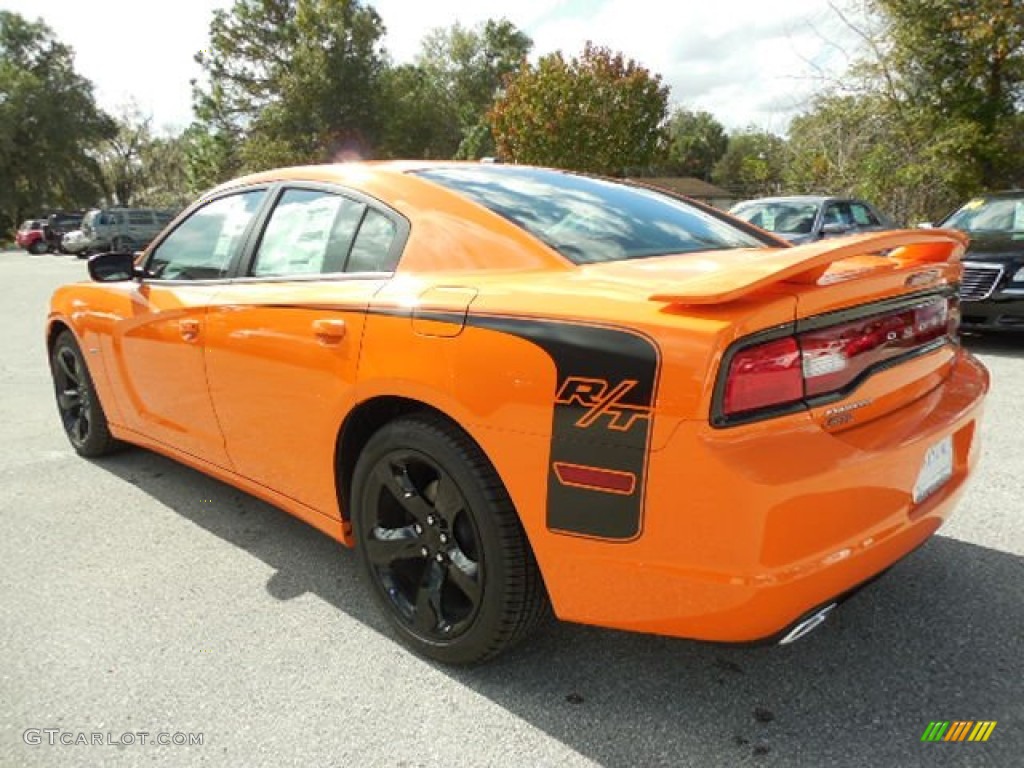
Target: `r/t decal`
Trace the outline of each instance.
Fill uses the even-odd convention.
[[[568,406],[580,406],[586,411],[575,421],[575,426],[583,429],[590,428],[603,416],[609,417],[606,428],[621,432],[629,431],[638,421],[649,420],[651,407],[622,402],[626,397],[639,383],[635,380],[624,380],[613,386],[607,381],[601,379],[578,377],[567,377],[563,383],[556,397],[556,404]]]

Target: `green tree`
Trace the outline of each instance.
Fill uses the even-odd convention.
[[[714,166],[712,177],[715,183],[735,191],[743,196],[752,197],[777,194],[782,191],[784,169],[788,161],[788,146],[786,140],[774,134],[751,127],[729,137],[727,150]]]
[[[715,163],[727,152],[728,137],[723,126],[708,112],[677,109],[669,118],[665,127],[664,157],[661,162],[665,171],[675,175],[695,177],[710,182]]]
[[[185,130],[180,137],[184,173],[186,178],[186,188],[193,195],[203,192],[230,178],[239,167],[237,146],[229,132],[217,131],[207,124],[195,120]]]
[[[1024,2],[1016,0],[871,0],[869,5],[882,22],[883,37],[875,48],[876,56],[864,69],[888,85],[890,99],[900,102],[923,119],[944,120],[957,126],[956,132],[972,141],[969,147],[982,186],[997,186],[1005,183],[1007,129],[1024,106]]]
[[[22,219],[37,214],[45,207],[77,207],[92,204],[98,196],[98,169],[89,149],[113,132],[113,123],[95,104],[91,83],[74,71],[72,50],[57,39],[51,29],[41,21],[31,22],[14,13],[0,10],[0,180],[0,232],[8,231]]]
[[[865,41],[867,54],[854,66],[840,87],[821,94],[809,112],[793,121],[791,132],[792,162],[786,174],[790,186],[807,191],[850,192],[869,197],[898,219],[909,223],[938,217],[980,190],[1019,185],[1024,178],[1024,156],[1021,151],[1022,111],[1024,107],[1024,8],[1019,0],[866,0],[870,25],[855,27]]]
[[[137,190],[136,203],[141,206],[172,209],[181,209],[193,200],[197,191],[191,188],[187,167],[184,161],[186,145],[184,133],[152,137],[144,146],[140,154],[140,159],[144,172],[141,184]]]
[[[940,216],[981,186],[979,165],[962,154],[979,142],[978,127],[966,121],[948,120],[936,125],[913,110],[902,110],[878,93],[858,96],[822,96],[816,100],[811,111],[795,119],[790,128],[791,159],[786,168],[785,179],[789,189],[810,193],[856,195],[872,200],[898,221],[909,223]]]
[[[417,61],[448,121],[453,155],[471,160],[493,152],[494,146],[486,116],[506,78],[520,68],[532,47],[532,40],[507,19],[491,20],[473,29],[467,29],[457,22],[449,28],[433,30],[424,40]]]
[[[220,179],[242,170],[254,170],[282,164],[324,161],[371,154],[378,132],[380,79],[386,63],[381,41],[385,30],[376,11],[356,0],[236,0],[229,10],[214,10],[208,47],[195,56],[205,75],[202,83],[194,83],[194,105],[199,125],[215,140],[218,149],[237,148],[207,155],[221,164],[213,175]]]
[[[114,133],[102,143],[97,154],[105,196],[110,203],[127,207],[133,203],[138,188],[143,181],[144,171],[141,157],[144,146],[151,141],[151,118],[142,114],[136,104],[125,108],[116,120]]]
[[[390,157],[450,158],[473,159],[494,153],[495,146],[486,117],[506,76],[518,69],[532,46],[532,41],[507,20],[490,20],[474,28],[467,28],[457,23],[450,27],[435,29],[425,37],[414,64],[390,68],[382,77],[381,104],[382,113],[381,154]]]
[[[168,208],[182,207],[194,194],[190,187],[185,156],[186,141],[183,135],[154,135],[151,116],[145,114],[133,104],[124,108],[117,119],[115,133],[102,143],[96,153],[106,200],[111,204],[126,206],[142,206]]]
[[[402,65],[388,69],[383,75],[381,82],[382,124],[379,151],[383,157],[400,158],[450,159],[458,148],[459,135],[452,115],[436,86],[422,67],[415,65]]]
[[[535,66],[525,63],[507,82],[506,92],[496,103],[490,115],[491,126],[500,153],[509,160],[620,176],[630,169],[648,167],[654,159],[660,138],[659,127],[666,117],[668,90],[660,78],[634,61],[588,42],[581,56],[566,60],[560,52],[542,57]]]

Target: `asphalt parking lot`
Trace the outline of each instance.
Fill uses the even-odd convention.
[[[554,623],[515,652],[484,668],[455,671],[422,661],[389,639],[349,552],[295,519],[221,483],[143,450],[132,450],[95,463],[76,458],[60,429],[49,381],[42,332],[47,299],[55,285],[85,277],[84,263],[71,257],[0,251],[0,521],[0,599],[0,766],[150,765],[315,766],[1011,766],[1024,754],[1024,503],[1024,336],[967,340],[992,371],[982,465],[956,517],[934,539],[844,606],[823,628],[790,647],[736,648],[649,637]],[[922,732],[934,720],[995,720],[998,724],[987,743],[920,743]],[[116,739],[133,733],[133,744],[49,744],[46,730]],[[158,734],[202,734],[202,744],[152,745]]]

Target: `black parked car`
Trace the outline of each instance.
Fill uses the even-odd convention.
[[[964,273],[961,285],[962,328],[979,330],[1009,330],[1024,331],[1024,190],[983,196],[973,199],[943,221],[939,226],[961,230],[970,235],[971,242],[964,260]]]
[[[62,239],[66,233],[80,228],[83,216],[81,213],[62,213],[52,213],[47,218],[44,231],[48,249],[52,252],[67,253],[62,245]]]
[[[823,196],[790,196],[754,199],[739,203],[731,209],[730,213],[754,225],[771,232],[795,245],[815,241],[822,238],[895,228],[893,222],[864,200]]]

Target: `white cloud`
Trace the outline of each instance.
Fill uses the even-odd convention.
[[[830,10],[826,0],[793,0],[771,4],[758,0],[722,0],[704,3],[670,4],[660,0],[502,0],[374,0],[388,31],[386,46],[396,61],[411,61],[427,31],[459,22],[471,26],[490,18],[506,17],[534,38],[536,55],[560,49],[569,55],[580,52],[586,40],[623,52],[662,76],[672,89],[672,102],[710,111],[731,129],[751,124],[781,131],[795,112],[802,108],[817,84],[811,62],[830,70],[846,63],[841,51],[829,42],[850,47],[852,37]],[[230,5],[230,0],[176,0],[166,3],[141,3],[136,0],[96,0],[72,4],[66,0],[6,0],[5,7],[30,18],[42,17],[76,52],[77,69],[96,84],[98,101],[111,111],[132,99],[153,116],[156,124],[183,127],[191,118],[191,79],[200,75],[192,56],[206,44],[212,9]]]

